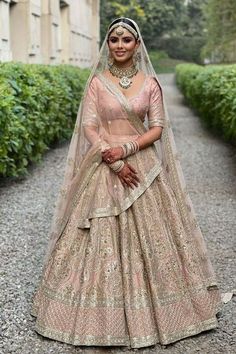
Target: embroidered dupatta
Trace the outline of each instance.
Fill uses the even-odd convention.
[[[45,265],[68,221],[74,206],[82,201],[81,217],[78,221],[78,227],[88,228],[90,218],[117,215],[129,207],[149,186],[162,169],[165,173],[170,187],[174,192],[178,209],[185,229],[190,238],[194,240],[196,252],[205,263],[206,278],[213,281],[208,286],[216,286],[213,269],[210,263],[202,233],[196,219],[196,215],[188,192],[176,147],[174,137],[165,102],[164,94],[149,57],[139,29],[137,25],[133,20],[139,34],[140,44],[138,51],[140,55],[139,70],[155,78],[162,92],[162,102],[165,114],[162,118],[163,128],[161,138],[151,146],[129,157],[130,161],[137,166],[141,166],[143,176],[140,185],[137,189],[124,192],[120,183],[118,192],[117,176],[102,161],[101,155],[104,140],[110,144],[118,144],[119,140],[108,140],[106,135],[107,129],[103,129],[103,134],[98,128],[102,126],[106,128],[109,121],[101,123],[102,117],[91,111],[89,116],[89,102],[93,110],[94,101],[90,95],[91,84],[96,74],[99,79],[122,107],[125,114],[122,118],[128,132],[120,141],[129,141],[132,136],[134,138],[144,133],[147,129],[141,120],[136,115],[128,101],[115,85],[101,74],[108,66],[107,60],[108,56],[107,33],[98,56],[86,85],[83,97],[80,104],[67,158],[63,183],[57,201],[50,232],[50,238],[45,259]],[[111,197],[105,207],[102,202],[98,205],[94,206],[92,195],[97,192],[99,188],[91,188],[94,179],[98,181],[97,186],[102,175],[109,179],[112,183],[108,184],[108,190],[112,185]],[[96,130],[97,138],[92,142],[87,139],[86,128],[89,124]],[[109,134],[114,138],[115,134]]]

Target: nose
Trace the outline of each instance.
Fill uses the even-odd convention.
[[[122,43],[122,39],[120,38],[119,37],[118,47],[119,49],[123,47]]]

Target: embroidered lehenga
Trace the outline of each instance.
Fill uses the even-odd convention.
[[[137,95],[128,99],[103,73],[106,66],[107,47],[105,38],[95,69],[91,72],[80,107],[68,155],[65,176],[58,200],[42,277],[33,302],[32,315],[36,316],[36,331],[44,336],[75,345],[94,345],[102,346],[115,345],[135,348],[148,346],[157,343],[167,344],[217,326],[216,314],[221,306],[221,299],[215,276],[184,180],[173,137],[170,121],[166,111],[162,90],[148,57],[140,34],[141,42],[140,51],[142,58],[139,68],[147,74],[143,86]],[[115,173],[102,161],[101,152],[104,145],[117,146],[126,141],[134,140],[154,124],[164,127],[160,141],[128,157],[128,161],[138,172],[140,179],[139,186],[133,189],[124,188]],[[88,140],[87,133],[91,127],[93,132]]]

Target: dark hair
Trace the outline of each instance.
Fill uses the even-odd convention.
[[[115,24],[119,22],[123,22],[131,26],[137,33],[138,36],[138,32],[133,22],[131,22],[128,18],[122,17],[116,19],[112,22],[111,23],[108,28],[108,30]],[[136,40],[138,39],[137,37]]]

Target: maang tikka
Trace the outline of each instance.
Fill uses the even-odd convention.
[[[136,65],[136,64],[139,60],[139,56],[137,52],[136,50],[133,56],[133,64],[131,67],[123,69],[118,67],[114,64],[114,58],[112,57],[110,51],[107,62],[109,69],[110,73],[114,76],[120,78],[119,84],[122,88],[126,89],[130,87],[132,83],[132,82],[131,78],[138,73],[138,69]],[[115,30],[116,35],[120,36],[125,33],[124,32],[124,28],[120,25],[118,25],[118,26]]]
[[[123,33],[124,35],[124,28],[122,26],[118,26],[120,27],[117,27],[115,31],[118,36],[122,35]]]

